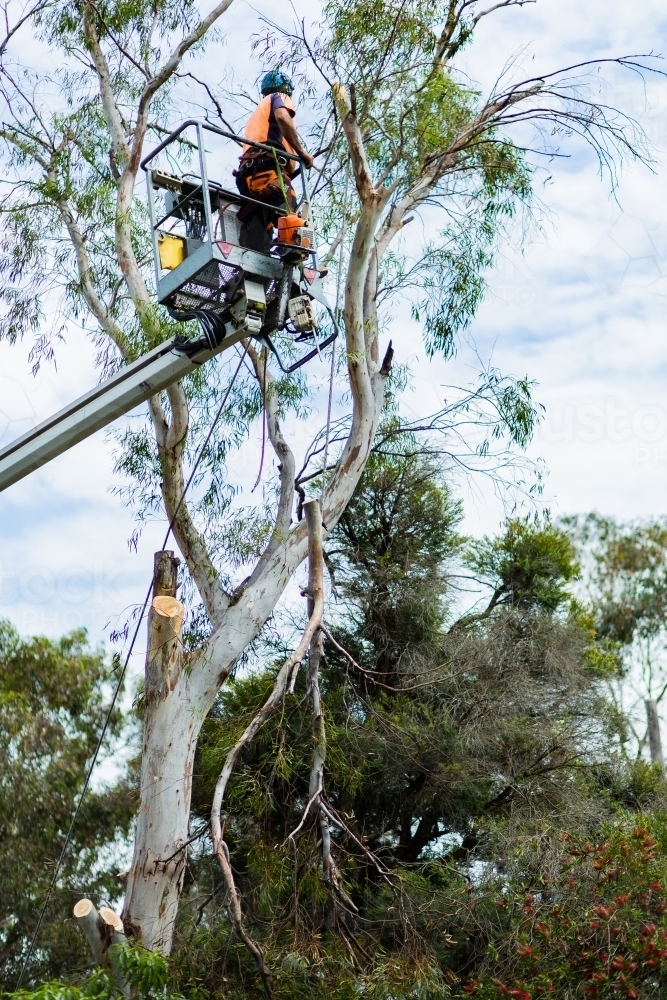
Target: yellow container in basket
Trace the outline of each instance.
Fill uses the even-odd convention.
[[[179,266],[185,260],[185,241],[180,237],[173,236],[165,233],[158,233],[158,246],[159,250],[160,264],[163,269],[172,270]]]

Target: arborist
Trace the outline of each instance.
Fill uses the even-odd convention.
[[[298,162],[281,154],[286,152],[298,155],[305,167],[310,169],[314,161],[300,141],[293,119],[296,113],[291,98],[294,88],[291,78],[280,70],[273,70],[264,75],[261,84],[262,99],[246,125],[244,137],[273,147],[274,154],[245,145],[235,174],[237,187],[240,193],[266,203],[267,207],[246,203],[239,213],[241,224],[240,241],[243,246],[267,254],[271,247],[273,230],[277,223],[278,215],[269,205],[294,213],[296,209],[296,195],[292,185],[292,179],[300,169]]]

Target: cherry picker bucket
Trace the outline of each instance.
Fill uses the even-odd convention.
[[[147,176],[148,202],[154,256],[157,299],[176,320],[198,320],[209,349],[214,350],[225,337],[240,334],[260,339],[271,349],[283,371],[295,371],[333,341],[338,333],[334,317],[325,295],[317,265],[314,229],[307,220],[287,207],[278,207],[229,189],[209,178],[204,140],[207,135],[241,146],[249,146],[276,156],[274,148],[236,136],[209,123],[190,119],[173,132],[141,162]],[[256,205],[278,216],[277,240],[266,254],[242,245],[241,217]],[[272,339],[275,334],[288,334],[292,344],[312,340],[316,347],[292,363],[285,364]],[[182,146],[196,163],[199,173],[175,169]],[[320,339],[315,303],[319,303],[328,315],[327,325],[334,331]],[[299,173],[302,191],[301,204],[308,207],[310,200],[306,172],[302,165]],[[299,163],[297,156],[281,150],[279,155]],[[163,153],[170,169],[156,162]],[[158,212],[157,195],[162,192],[163,208]],[[182,348],[188,352],[188,341],[183,337]]]

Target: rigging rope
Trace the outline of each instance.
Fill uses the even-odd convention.
[[[261,388],[262,396],[262,436],[260,462],[259,468],[256,480],[251,492],[252,494],[259,484],[262,476],[265,453],[267,422],[266,399],[266,384],[268,360],[268,349],[264,346],[263,351],[264,359],[263,376]]]
[[[114,691],[110,705],[88,769],[66,837],[55,868],[53,876],[38,918],[37,924],[24,960],[16,987],[16,992],[20,989],[41,928],[48,905],[52,897],[84,798],[86,793],[120,692],[139,631],[143,620],[153,587],[153,579],[151,579],[128,651]],[[228,399],[244,361],[248,349],[246,344],[240,360],[202,446],[196,458],[191,472],[171,519],[161,548],[164,550],[172,531],[175,521],[196,474],[197,470],[226,405]]]

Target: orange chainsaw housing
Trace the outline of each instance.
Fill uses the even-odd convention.
[[[297,245],[306,247],[310,247],[310,239],[301,232],[307,225],[299,215],[294,214],[278,217],[278,242],[284,244]]]

